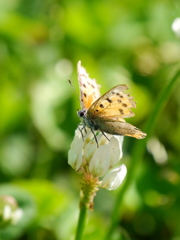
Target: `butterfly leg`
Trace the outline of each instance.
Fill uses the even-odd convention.
[[[83,128],[86,134],[87,134],[86,126],[84,124]]]
[[[81,129],[78,124],[78,128],[81,134],[83,140],[84,142],[84,136],[82,131],[85,127],[84,125]]]
[[[110,140],[102,130],[100,128],[101,133],[105,136],[108,141],[110,141]]]
[[[84,130],[85,134],[87,135],[86,125],[81,124],[79,125],[83,125],[83,128],[82,126],[81,131]]]
[[[90,129],[94,136],[97,146],[97,148],[99,148],[99,144],[98,143],[97,138],[93,130],[92,129],[91,127]]]

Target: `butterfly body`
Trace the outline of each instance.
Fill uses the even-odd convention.
[[[78,115],[82,120],[83,125],[89,127],[93,131],[99,130],[99,131],[107,133],[114,135],[123,135],[133,137],[140,139],[144,138],[147,135],[134,126],[126,122],[123,118],[128,118],[134,116],[134,114],[131,109],[136,107],[136,103],[132,100],[134,99],[129,94],[124,92],[129,88],[125,84],[119,85],[113,88],[103,95],[101,97],[99,90],[100,86],[96,83],[95,79],[90,79],[85,69],[81,66],[81,62],[79,60],[78,65],[78,78],[80,87],[81,97],[81,106],[82,110],[78,111]]]

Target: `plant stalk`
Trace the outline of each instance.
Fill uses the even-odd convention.
[[[83,206],[81,203],[79,216],[77,229],[76,233],[75,240],[82,240],[84,230],[86,218],[87,212],[87,208],[85,204]]]

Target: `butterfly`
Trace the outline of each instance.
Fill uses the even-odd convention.
[[[128,88],[126,84],[119,85],[114,87],[104,94],[105,95],[100,96],[100,85],[97,84],[95,79],[91,79],[85,69],[81,64],[81,60],[78,63],[78,79],[80,90],[80,96],[81,110],[78,111],[78,115],[82,121],[83,127],[81,130],[86,127],[90,128],[96,139],[95,133],[93,132],[97,130],[102,132],[106,136],[104,133],[115,135],[121,135],[133,137],[138,139],[142,139],[146,137],[146,133],[142,132],[141,130],[130,124],[125,121],[124,118],[132,117],[135,115],[130,108],[135,108],[136,104],[133,100],[134,98],[130,96],[130,94],[125,92]]]

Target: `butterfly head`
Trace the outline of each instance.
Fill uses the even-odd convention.
[[[87,113],[87,110],[86,109],[82,109],[82,110],[77,111],[78,116],[81,118],[85,118]]]

